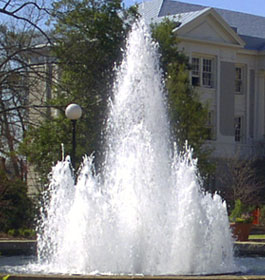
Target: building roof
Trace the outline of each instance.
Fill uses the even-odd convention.
[[[238,12],[227,10],[215,8],[213,7],[215,10],[223,19],[241,38],[246,43],[245,48],[255,50],[265,50],[265,17],[258,16],[245,13]],[[154,20],[152,21],[158,22],[162,20],[166,16],[170,17],[175,16],[177,19],[181,14],[181,19],[186,20],[191,19],[197,16],[204,10],[208,7],[207,6],[184,3],[180,1],[168,0],[152,0],[143,3],[141,8],[143,12],[145,18],[149,21]]]

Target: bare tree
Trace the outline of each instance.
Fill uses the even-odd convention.
[[[26,179],[26,170],[25,159],[19,155],[18,148],[25,135],[29,122],[29,109],[34,108],[37,110],[48,105],[40,102],[34,104],[35,99],[33,100],[29,98],[29,91],[33,89],[41,81],[47,81],[48,70],[42,65],[47,64],[46,53],[42,51],[48,48],[51,44],[49,33],[45,28],[44,23],[49,14],[49,9],[45,5],[51,1],[37,0],[30,1],[16,0],[5,0],[0,2],[0,12],[1,16],[0,27],[0,134],[0,156],[6,159],[5,168],[17,178]],[[41,96],[40,90],[47,91],[44,86],[41,90],[38,86],[38,94]],[[41,51],[42,60],[32,58],[40,56]]]
[[[249,159],[242,159],[237,156],[233,158],[227,159],[222,162],[218,167],[217,178],[218,189],[220,189],[221,194],[224,199],[229,202],[232,203],[238,199],[246,205],[253,205],[251,206],[259,205],[262,201],[262,191],[264,190],[265,184],[264,179],[258,176],[255,163],[256,163],[256,159],[253,158]]]
[[[41,26],[47,18],[47,16],[49,13],[49,7],[46,5],[51,1],[39,0],[34,0],[30,1],[22,0],[2,0],[0,3],[0,13],[6,16],[7,21],[10,21],[10,18],[15,19],[22,25],[26,26],[32,30],[39,31],[49,42],[50,40],[46,33]]]

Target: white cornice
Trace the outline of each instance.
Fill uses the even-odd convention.
[[[177,35],[181,42],[182,41],[186,41],[191,42],[198,43],[206,45],[212,45],[222,47],[233,48],[238,49],[242,49],[244,48],[240,45],[237,45],[228,43],[218,42],[207,40],[198,39],[187,37]]]

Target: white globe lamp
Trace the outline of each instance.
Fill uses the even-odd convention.
[[[71,104],[67,106],[65,112],[66,117],[71,120],[78,120],[82,115],[82,111],[81,107],[77,104]]]

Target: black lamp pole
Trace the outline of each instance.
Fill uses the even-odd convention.
[[[76,160],[76,120],[71,120],[72,124],[72,165],[74,170],[75,170]]]
[[[73,169],[75,170],[76,164],[76,121],[80,118],[82,114],[82,110],[80,106],[77,104],[71,104],[69,105],[68,105],[65,111],[65,114],[67,118],[71,120],[72,124],[72,159],[71,157]]]

